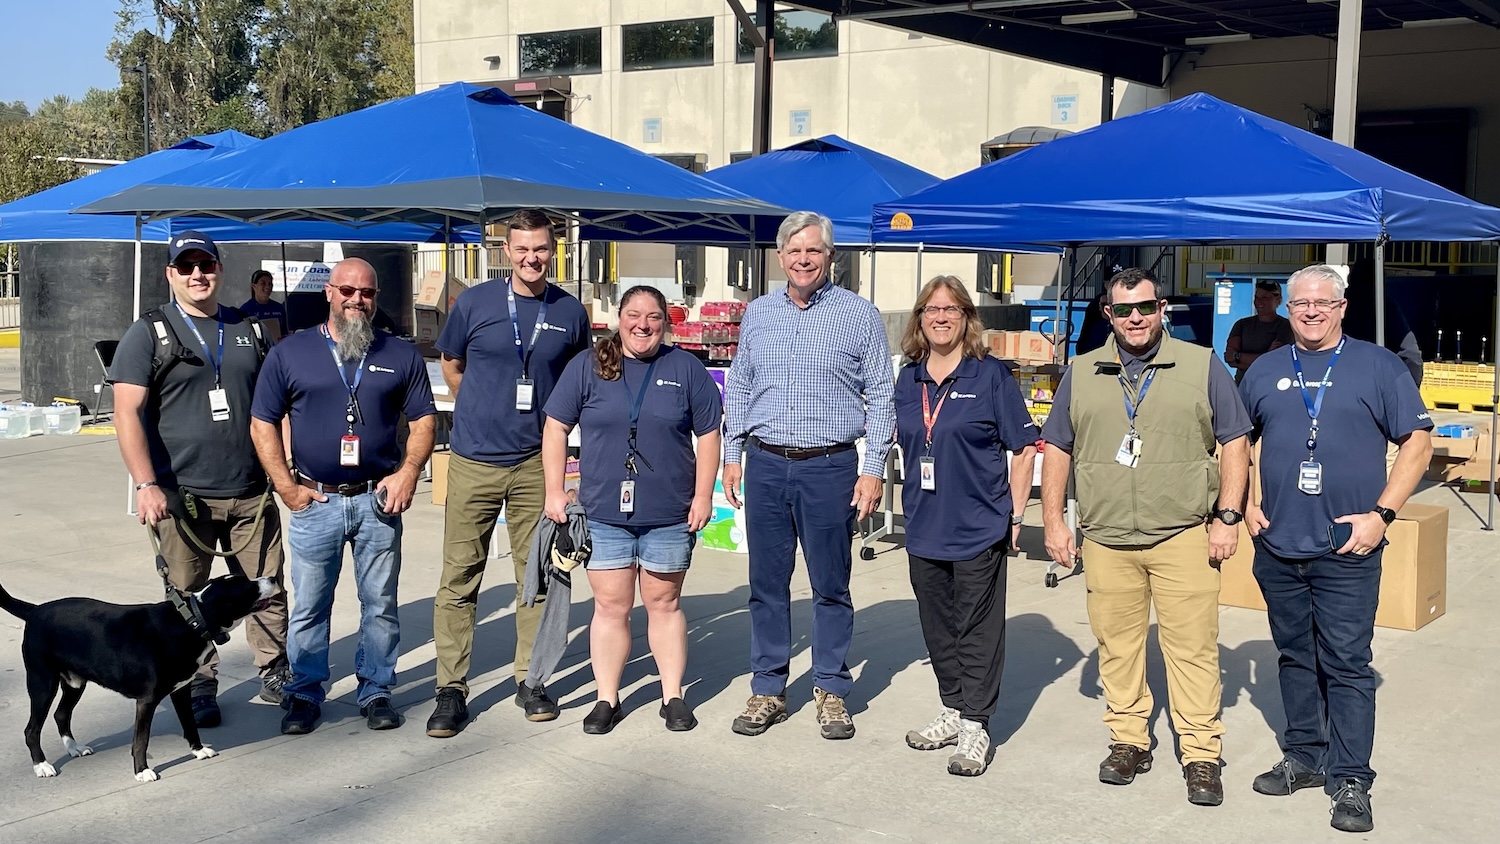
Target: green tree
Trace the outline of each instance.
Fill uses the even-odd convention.
[[[33,120],[18,120],[0,124],[0,203],[5,203],[66,182],[81,175],[73,162],[57,160],[66,153],[57,143],[56,133],[50,131],[44,122]]]
[[[9,103],[0,101],[0,124],[27,119],[30,115],[29,109],[24,101],[17,100]]]

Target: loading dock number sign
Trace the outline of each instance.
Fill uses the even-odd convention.
[[[1052,100],[1052,121],[1053,125],[1062,124],[1077,124],[1078,95],[1053,95]]]

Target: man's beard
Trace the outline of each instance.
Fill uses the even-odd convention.
[[[357,361],[365,357],[374,338],[372,320],[365,316],[347,316],[344,308],[336,308],[332,314],[333,326],[338,336],[336,346],[339,357],[346,361]]]

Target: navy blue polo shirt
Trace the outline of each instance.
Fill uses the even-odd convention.
[[[1396,354],[1374,344],[1349,338],[1330,375],[1319,417],[1319,435],[1314,459],[1321,464],[1323,493],[1311,496],[1298,490],[1299,465],[1308,458],[1307,441],[1311,421],[1297,381],[1289,346],[1264,353],[1247,371],[1240,390],[1260,444],[1261,506],[1271,525],[1257,536],[1275,556],[1305,560],[1330,553],[1328,528],[1336,517],[1370,512],[1387,483],[1386,444],[1433,425],[1408,368]],[[1314,401],[1334,353],[1331,349],[1314,352],[1298,351],[1309,395]]]
[[[281,336],[288,334],[288,324],[285,305],[274,300],[269,300],[263,305],[256,302],[253,296],[247,302],[240,306],[239,310],[246,315],[253,317],[262,322],[276,321]]]
[[[621,379],[606,382],[597,375],[593,351],[577,355],[569,364],[545,408],[545,415],[568,426],[579,425],[581,434],[579,499],[591,519],[616,526],[651,527],[679,524],[687,520],[696,484],[696,461],[693,439],[720,429],[722,408],[717,386],[702,363],[691,353],[666,345],[657,355],[644,393],[638,423],[634,513],[620,513],[620,483],[627,479],[626,462],[631,408],[652,361],[623,357]]]
[[[464,360],[464,371],[453,414],[452,451],[467,459],[499,466],[514,466],[540,453],[543,410],[567,362],[591,345],[591,325],[582,303],[551,283],[543,291],[548,313],[533,350],[530,342],[543,299],[515,294],[522,350],[530,355],[527,375],[534,383],[533,411],[523,412],[516,410],[516,381],[522,377],[522,361],[516,347],[516,333],[510,320],[507,298],[510,279],[498,279],[472,287],[458,296],[436,344],[441,353]]]
[[[253,417],[275,425],[290,413],[292,457],[298,472],[328,485],[379,480],[397,470],[400,457],[397,426],[402,415],[411,421],[436,413],[426,366],[414,344],[378,330],[365,360],[357,397],[361,418],[352,426],[360,440],[361,464],[357,467],[339,466],[340,441],[348,429],[346,410],[349,395],[322,330],[313,329],[293,334],[272,348],[261,370],[251,410]],[[344,365],[348,383],[353,384],[355,361]]]
[[[902,495],[909,554],[944,561],[970,560],[1009,535],[1013,507],[1005,450],[1018,451],[1041,439],[1013,375],[998,358],[964,358],[942,385],[933,384],[924,363],[909,363],[898,375],[894,393],[898,436],[903,452],[905,477]],[[934,459],[936,490],[921,490],[919,458],[928,454],[922,404],[924,383],[930,392],[929,406],[936,411],[939,398],[944,399],[933,428],[931,455]]]

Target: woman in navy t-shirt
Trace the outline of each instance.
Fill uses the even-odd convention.
[[[648,616],[649,638],[660,677],[663,703],[659,713],[669,730],[687,731],[698,723],[681,695],[687,648],[686,622],[678,604],[696,533],[709,521],[720,454],[722,405],[718,389],[702,362],[686,351],[662,344],[668,327],[666,299],[654,288],[638,285],[626,291],[619,302],[619,329],[569,363],[546,405],[542,452],[546,486],[545,514],[561,524],[568,499],[564,486],[567,436],[575,424],[582,429],[579,500],[587,512],[593,550],[587,569],[596,607],[590,629],[591,656],[600,700],[582,724],[587,734],[609,733],[621,718],[618,687],[631,646],[629,618],[638,585]]]
[[[977,777],[989,763],[988,721],[996,706],[1004,655],[1006,554],[1014,542],[1030,492],[1038,432],[1013,376],[1000,360],[987,356],[977,312],[960,279],[941,275],[928,283],[919,295],[900,347],[911,362],[898,375],[894,398],[904,470],[903,497],[910,575],[918,605],[920,621],[944,708],[930,724],[907,734],[908,745],[926,751],[957,745],[947,765],[951,774]],[[1015,453],[1007,468],[1004,452]]]

